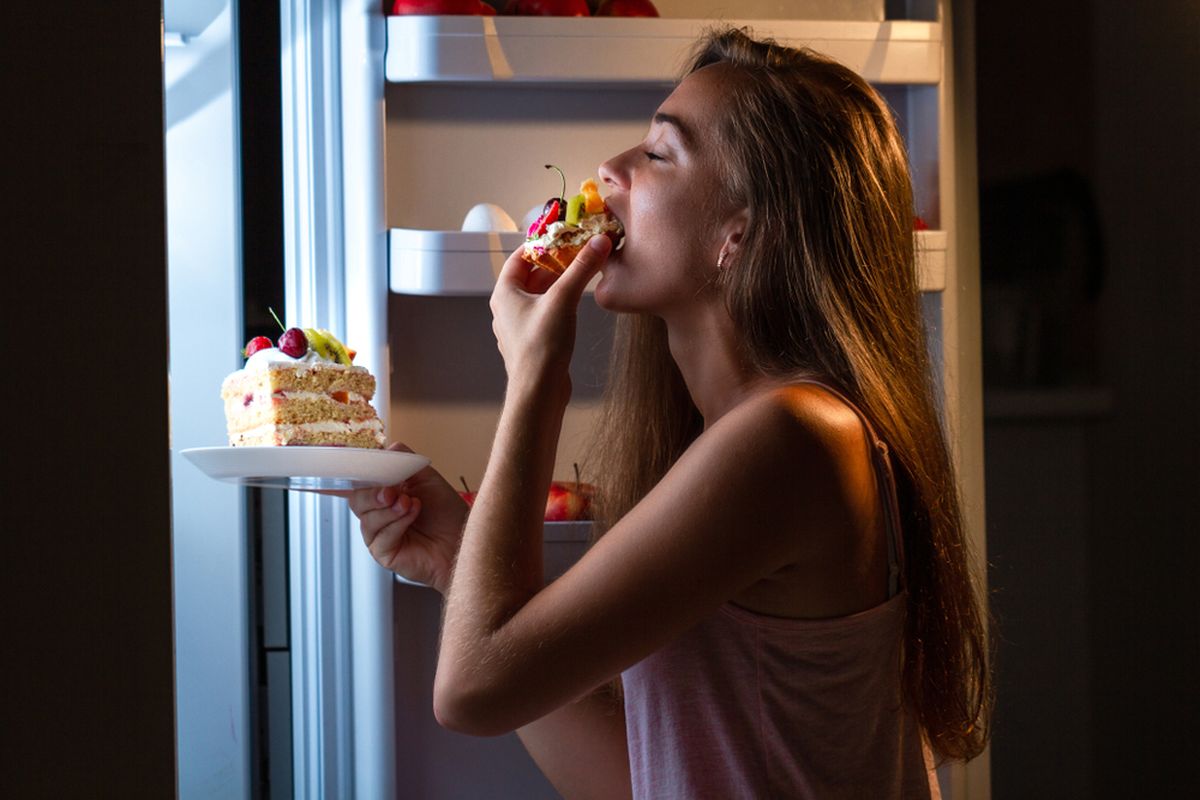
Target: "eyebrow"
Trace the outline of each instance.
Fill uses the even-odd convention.
[[[651,120],[655,123],[669,124],[674,127],[678,132],[685,143],[689,146],[695,144],[695,137],[690,127],[679,118],[674,115],[662,112],[656,112]]]

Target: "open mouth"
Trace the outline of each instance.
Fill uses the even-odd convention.
[[[621,250],[625,243],[626,234],[624,224],[611,210],[606,207],[606,213],[611,220],[616,226],[615,230],[606,231],[606,234],[612,242],[614,252]]]
[[[624,226],[617,220],[618,226],[617,230],[608,233],[608,235],[613,244],[613,252],[618,251],[622,249],[625,243],[625,238],[626,238]]]

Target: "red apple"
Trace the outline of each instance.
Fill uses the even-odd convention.
[[[505,13],[511,15],[538,16],[592,16],[586,0],[510,0],[505,7]]]
[[[650,0],[604,0],[597,9],[595,16],[644,17],[659,17],[658,11]]]
[[[586,484],[580,484],[573,482],[562,482],[556,481],[551,484],[547,500],[544,517],[545,521],[574,521],[590,519],[590,513],[591,487]]]
[[[479,0],[395,0],[392,6],[391,15],[478,15],[484,13],[480,8],[483,3]]]
[[[579,467],[574,464],[575,482],[553,481],[550,487],[544,517],[544,521],[570,521],[591,520],[590,510],[594,487],[581,481]]]

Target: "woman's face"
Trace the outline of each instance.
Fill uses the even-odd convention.
[[[688,75],[660,106],[642,143],[602,163],[598,171],[608,190],[607,206],[622,222],[626,231],[625,247],[611,255],[595,294],[598,305],[613,311],[639,311],[664,316],[695,300],[712,277],[726,232],[727,213],[717,207],[721,196],[717,112],[722,108],[730,75],[725,67],[716,64]]]

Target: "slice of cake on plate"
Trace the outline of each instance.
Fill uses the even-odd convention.
[[[243,368],[227,376],[220,391],[225,407],[229,440],[231,446],[342,446],[374,449],[384,447],[383,425],[371,403],[376,387],[375,379],[366,368],[352,364],[352,353],[327,330],[290,328],[280,337],[277,348],[265,337],[256,337],[246,347],[247,360]]]

